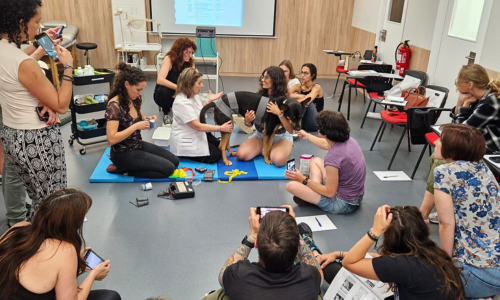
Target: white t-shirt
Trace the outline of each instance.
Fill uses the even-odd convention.
[[[300,84],[300,82],[297,78],[293,78],[292,80],[291,78],[287,84],[287,88],[289,89],[295,85]]]
[[[9,43],[5,38],[0,41],[0,104],[2,107],[2,115],[4,125],[14,129],[26,130],[43,128],[47,126],[45,122],[39,120],[36,112],[36,108],[40,103],[24,86],[18,79],[18,73],[20,64],[25,60],[29,59],[33,59],[15,45],[15,43]]]
[[[173,119],[170,141],[170,150],[174,155],[191,157],[208,156],[209,152],[207,137],[205,132],[197,131],[190,127],[188,123],[196,119],[199,119],[200,112],[203,107],[203,105],[198,95],[196,95],[192,98],[188,98],[185,94],[180,93],[176,96],[172,107]]]

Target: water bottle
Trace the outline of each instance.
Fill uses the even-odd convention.
[[[77,72],[77,76],[79,77],[84,76],[84,72],[82,68],[80,67],[78,67]]]
[[[315,155],[309,154],[302,154],[300,157],[300,172],[305,175],[309,175],[310,163]]]

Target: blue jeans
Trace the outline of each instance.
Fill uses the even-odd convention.
[[[477,268],[468,264],[463,264],[459,262],[455,262],[457,266],[463,268],[462,273],[464,277],[464,285],[465,292],[467,299],[474,299],[497,295],[500,294],[500,267],[484,268],[485,269]]]
[[[291,134],[288,132],[286,131],[282,134],[275,134],[273,141],[273,145],[274,144],[279,141],[284,139],[288,140],[293,143],[293,138]],[[257,131],[256,131],[250,136],[256,137],[262,140],[263,140],[263,135],[261,132]]]
[[[317,131],[317,124],[315,118],[318,113],[317,110],[316,105],[312,102],[309,106],[303,109],[302,126],[301,126],[303,130],[310,131]]]
[[[351,201],[347,201],[342,199],[337,196],[333,198],[329,198],[322,195],[319,202],[317,206],[323,210],[329,213],[334,214],[344,214],[352,212],[358,208],[363,198],[363,195],[361,195],[355,199]]]

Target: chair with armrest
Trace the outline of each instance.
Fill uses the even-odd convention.
[[[392,117],[387,111],[381,111],[382,122],[373,141],[370,151],[372,151],[378,137],[380,142],[385,128],[388,124],[400,126],[404,128],[389,164],[388,169],[389,171],[401,144],[403,138],[407,133],[408,139],[408,150],[411,151],[410,144],[413,144],[410,138],[411,135],[409,129],[411,128],[408,124],[408,118],[412,118],[413,122],[414,113],[416,109],[424,110],[434,108],[443,108],[446,102],[448,96],[449,90],[443,87],[431,85],[427,87],[427,95],[430,99],[426,107],[413,107]]]
[[[344,81],[344,85],[339,101],[338,111],[340,111],[346,86],[347,84],[349,88],[348,98],[347,121],[350,117],[351,89],[352,88],[361,88],[365,91],[367,87],[365,84],[372,85],[373,87],[378,86],[386,85],[391,81],[381,77],[375,76],[369,76],[361,78],[354,78],[347,76],[346,80]],[[383,65],[369,64],[363,64],[358,67],[359,71],[366,70],[373,70],[379,73],[392,73],[392,65],[382,64]],[[366,102],[366,97],[364,97],[364,101]]]
[[[392,88],[392,86],[387,89],[379,89],[375,91],[369,92],[370,101],[361,124],[360,128],[363,128],[365,122],[372,104],[373,102],[373,108],[372,112],[375,112],[378,103],[385,110],[387,106],[379,103],[385,98],[384,92]],[[426,73],[421,71],[413,70],[407,70],[404,76],[410,76],[421,80],[419,86],[427,86],[428,77]]]

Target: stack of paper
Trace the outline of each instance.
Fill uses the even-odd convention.
[[[357,77],[374,76],[379,76],[379,73],[373,70],[363,70],[359,71],[357,70],[353,70],[348,72],[348,75]]]
[[[405,101],[405,98],[403,97],[399,97],[391,95],[388,95],[386,99],[392,102],[396,102],[401,103]]]
[[[403,171],[373,171],[376,176],[382,181],[412,181],[412,179]]]

